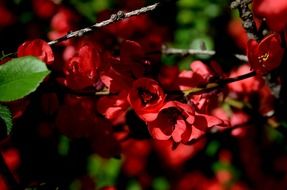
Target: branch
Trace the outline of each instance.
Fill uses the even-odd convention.
[[[169,55],[174,54],[183,55],[181,56],[190,55],[207,55],[212,56],[216,54],[217,53],[213,50],[207,50],[185,49],[169,48],[163,47],[162,49],[162,53],[165,54]],[[234,54],[235,57],[240,60],[244,62],[248,62],[248,60],[247,56],[239,54]]]
[[[195,95],[203,93],[206,93],[219,88],[223,87],[228,84],[231,83],[239,81],[252,77],[253,77],[257,74],[253,71],[236,77],[231,78],[227,78],[222,80],[218,82],[210,83],[206,84],[206,86],[202,88],[194,88],[189,90],[185,90],[184,92],[185,96],[190,95]]]
[[[76,37],[80,37],[89,32],[91,32],[97,29],[98,28],[103,27],[108,25],[119,21],[127,18],[145,13],[151,11],[155,10],[159,5],[159,3],[155,3],[155,4],[149,6],[143,7],[139,9],[129,12],[126,13],[122,11],[118,11],[116,14],[112,14],[110,18],[106,20],[88,27],[75,31],[71,32],[64,36],[52,41],[48,42],[49,46],[50,44],[51,46],[66,40]]]
[[[259,36],[258,38],[257,31],[255,21],[254,21],[252,12],[249,7],[248,4],[252,3],[252,0],[233,0],[230,5],[231,9],[238,9],[242,22],[242,24],[247,33],[249,39],[253,39],[258,40]]]

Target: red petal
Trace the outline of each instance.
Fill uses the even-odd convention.
[[[36,40],[28,41],[24,42],[23,44],[18,47],[18,49],[17,53],[18,57],[27,56],[29,55],[37,57],[43,61],[47,64],[51,64],[54,60],[54,56],[51,48],[48,44],[48,43],[43,40],[39,39],[34,39]]]
[[[252,39],[248,41],[247,47],[247,51],[248,61],[252,69],[257,70],[259,68],[260,68],[258,64],[258,58],[257,60],[258,54],[258,46],[259,46],[256,40]]]
[[[179,119],[175,125],[175,128],[172,134],[172,136],[174,141],[177,142],[177,143],[182,141],[182,136],[186,130],[187,128],[185,121],[181,119]]]
[[[155,123],[149,123],[148,125],[148,129],[152,137],[158,140],[167,140],[172,136],[169,134],[165,134],[163,130],[156,125],[153,124]]]
[[[202,114],[196,114],[195,118],[194,127],[195,127],[202,131],[206,131],[208,128],[218,125],[222,125],[223,123],[224,122],[220,119],[214,116]]]

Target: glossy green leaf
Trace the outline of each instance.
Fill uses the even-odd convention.
[[[8,107],[1,105],[0,106],[0,118],[5,122],[7,130],[7,132],[9,135],[12,129],[12,116],[10,110],[9,111]]]
[[[30,56],[25,56],[27,57],[16,58],[0,66],[0,101],[11,101],[16,100],[22,98],[27,95],[36,90],[36,89],[44,79],[50,72],[47,68],[44,62],[34,57]]]

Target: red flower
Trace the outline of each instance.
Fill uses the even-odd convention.
[[[48,43],[41,39],[34,39],[36,40],[27,41],[18,47],[18,49],[17,53],[18,57],[27,56],[29,55],[37,57],[41,60],[45,62],[46,64],[50,64],[54,61],[54,57],[53,52],[51,48],[48,44]]]
[[[158,80],[163,87],[167,89],[170,89],[175,88],[175,83],[177,79],[179,72],[179,70],[178,65],[171,66],[165,65],[163,65],[160,69],[160,74],[159,72]]]
[[[163,105],[165,97],[165,95],[162,89],[157,82],[152,79],[148,78],[141,78],[135,81],[134,82],[131,91],[129,92],[128,99],[132,107],[139,116],[139,117],[145,121],[151,121],[155,119],[158,112],[161,108]]]
[[[58,10],[58,11],[53,17],[51,21],[51,26],[52,30],[49,34],[49,38],[52,40],[54,40],[65,35],[69,32],[74,30],[79,18],[77,14],[71,10],[67,8],[62,8]],[[68,44],[67,40],[66,42],[65,40],[64,44]]]
[[[97,111],[103,115],[113,123],[114,125],[122,123],[125,121],[125,114],[129,107],[129,105],[127,101],[127,93],[124,89],[123,91],[121,91],[116,95],[108,96],[104,96],[100,97],[97,103]]]
[[[134,41],[126,40],[125,41],[121,43],[120,52],[120,54],[121,70],[127,73],[128,74],[132,74],[134,78],[135,77],[141,77],[143,76],[144,68],[144,66],[143,68],[145,62],[144,57],[144,52],[140,44]]]
[[[83,89],[87,87],[92,86],[97,82],[96,79],[98,77],[97,70],[101,63],[101,60],[99,50],[93,44],[89,43],[82,43],[78,49],[77,53],[67,62],[66,63],[64,67],[64,71],[66,76],[65,83],[70,88],[78,90]]]
[[[179,87],[179,89],[185,92],[187,92],[195,88],[200,88],[210,82],[211,80],[215,75],[207,65],[200,61],[193,61],[190,65],[190,70],[185,70],[180,73],[179,74],[176,83]],[[218,102],[218,97],[216,93],[212,92],[208,93],[206,93],[194,95],[188,95],[187,97],[189,102],[190,101],[196,107],[196,111],[199,111],[203,113],[207,113],[215,107],[213,106],[217,106]],[[220,70],[219,66],[217,66],[216,70]],[[217,63],[213,63],[214,66]]]
[[[151,23],[149,19],[146,15],[140,15],[136,17],[130,17],[132,18],[122,20],[106,27],[107,30],[115,35],[124,39],[138,38],[149,32],[151,28]],[[101,18],[99,18],[99,21],[103,19]]]
[[[155,146],[155,148],[161,159],[163,163],[164,163],[169,167],[173,168],[177,168],[177,169],[183,166],[186,161],[190,159],[195,155],[201,150],[204,148],[205,144],[205,139],[203,139],[191,145],[180,144],[174,149],[173,145],[175,144],[170,140],[163,141],[165,140],[157,141],[158,140],[153,141]]]
[[[129,77],[117,71],[113,66],[109,65],[106,66],[108,67],[104,69],[100,74],[100,78],[102,82],[112,95],[113,96],[104,96],[100,97],[97,103],[97,110],[102,114],[114,124],[122,123],[125,119],[125,114],[128,108],[129,108],[129,104],[127,100],[127,96],[129,91],[129,89],[132,83],[132,79]],[[116,60],[112,60],[107,59],[106,58],[105,63],[115,62],[119,62]]]
[[[236,93],[247,94],[253,93],[258,91],[263,86],[264,82],[265,81],[261,78],[263,77],[255,76],[243,80],[232,83],[230,83],[227,85],[230,90],[231,91]],[[231,72],[230,77],[234,77],[242,75],[247,73],[250,72],[250,68],[249,65],[245,64],[243,65],[242,65]]]
[[[145,55],[143,50],[140,44],[134,41],[126,40],[121,43],[120,54],[120,63],[119,68],[116,68],[125,75],[132,77],[138,78],[143,77],[144,73],[145,72],[147,63],[150,63],[146,60],[145,59]]]
[[[195,61],[190,64],[190,69],[192,70],[185,70],[180,73],[176,82],[180,89],[183,90],[188,90],[195,87],[199,87],[199,86],[207,83],[212,76],[214,76],[214,74],[207,65],[200,61]]]
[[[265,74],[276,68],[280,65],[284,53],[284,49],[281,46],[281,39],[279,34],[274,33],[267,36],[258,43],[258,42],[252,39],[248,41],[248,45],[247,54],[249,61],[249,63],[254,70],[259,74]]]
[[[270,29],[274,31],[282,31],[286,29],[287,25],[287,1],[285,0],[275,0],[277,1],[271,0],[253,0],[253,9],[255,16],[262,17],[260,18],[265,18]]]
[[[55,1],[49,0],[34,0],[32,1],[33,5],[33,9],[34,11],[37,15],[38,16],[45,19],[48,18],[50,18],[55,12],[57,7],[56,7],[57,5],[53,2]]]
[[[246,32],[243,27],[240,19],[233,19],[235,20],[231,20],[229,24],[227,29],[229,34],[232,38],[238,47],[244,50],[246,49],[247,45],[248,37]]]
[[[147,158],[150,153],[151,149],[151,141],[147,140],[140,140],[130,139],[126,141],[124,141],[121,145],[121,146],[123,157],[123,163],[122,167],[123,173],[124,173],[128,176],[138,176],[144,173],[147,165]]]
[[[98,154],[102,156],[107,158],[113,156],[118,155],[120,150],[117,142],[113,134],[112,126],[110,122],[97,114],[96,109],[96,105],[94,99],[85,97],[79,97],[70,95],[65,97],[64,103],[60,106],[57,113],[55,126],[59,129],[60,132],[73,139],[82,138],[87,139],[89,142],[93,151]]]
[[[1,4],[0,7],[0,27],[5,27],[11,25],[15,22],[16,18],[15,20],[15,15],[13,15],[11,11],[7,9],[4,5]]]
[[[194,108],[190,105],[182,103],[175,101],[170,101],[165,104],[159,111],[157,115],[155,120],[151,122],[148,122],[148,128],[153,138],[160,140],[167,140],[171,138],[174,142],[178,143],[183,142],[181,143],[186,143],[201,136],[211,127],[218,125],[223,125],[223,121],[213,116],[202,114],[196,113]]]

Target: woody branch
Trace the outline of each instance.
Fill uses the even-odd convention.
[[[144,7],[141,8],[130,12],[125,13],[124,11],[119,11],[115,14],[112,14],[109,19],[106,20],[95,24],[91,26],[75,31],[73,31],[64,36],[52,41],[48,42],[49,45],[54,45],[61,42],[72,38],[79,37],[80,37],[87,33],[94,31],[98,28],[100,28],[119,21],[130,17],[135,16],[148,12],[155,10],[160,4],[159,3],[155,3],[155,4]]]

